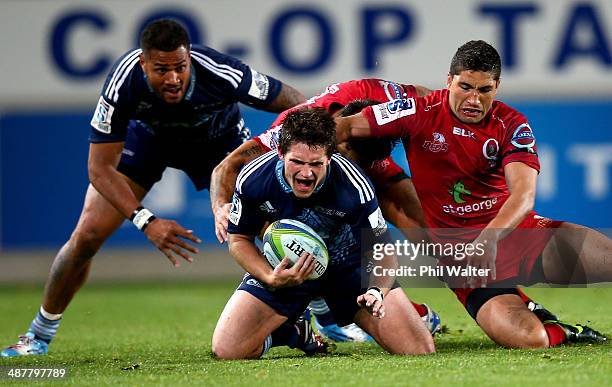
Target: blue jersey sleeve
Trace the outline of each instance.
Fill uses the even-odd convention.
[[[238,234],[258,236],[265,224],[265,220],[262,215],[258,207],[253,200],[243,193],[235,192],[232,201],[232,205],[229,216],[228,229],[228,233],[233,234]]]
[[[129,108],[125,106],[127,103],[127,89],[128,82],[139,62],[140,49],[136,49],[128,52],[119,58],[112,67],[102,88],[99,100],[90,123],[91,129],[89,140],[93,143],[116,142],[124,141],[126,135],[128,120],[125,116],[125,112],[129,111]]]
[[[191,49],[192,58],[207,71],[218,81],[215,86],[222,88],[222,92],[227,95],[231,95],[235,101],[257,108],[262,108],[270,104],[277,97],[281,90],[282,84],[279,80],[255,70],[238,59],[221,53],[211,48],[195,45],[193,45]]]

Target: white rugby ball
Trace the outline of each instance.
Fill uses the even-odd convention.
[[[303,252],[306,251],[315,257],[315,268],[308,278],[310,280],[316,279],[323,275],[327,268],[329,261],[328,251],[324,241],[312,228],[301,222],[290,219],[281,219],[270,224],[265,231],[263,237],[263,254],[272,267],[276,267],[282,260],[285,256],[294,263],[295,263]]]

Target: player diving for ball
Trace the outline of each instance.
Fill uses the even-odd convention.
[[[213,334],[212,346],[215,356],[224,359],[258,358],[275,346],[288,346],[301,349],[308,354],[328,352],[328,345],[312,333],[309,322],[300,318],[311,300],[319,296],[325,300],[339,324],[356,323],[376,340],[384,349],[393,354],[425,354],[434,352],[433,338],[393,277],[369,277],[363,269],[361,252],[370,248],[361,233],[369,235],[371,241],[388,241],[386,225],[370,182],[355,164],[336,153],[335,126],[332,117],[322,108],[303,108],[289,113],[284,120],[277,151],[270,151],[245,166],[238,176],[228,225],[230,253],[247,272],[243,280],[224,308]],[[314,258],[305,252],[291,268],[287,258],[273,269],[253,242],[265,223],[285,218],[295,219],[310,226],[325,242],[329,252],[330,262],[326,272],[319,279],[305,281],[314,269]],[[387,256],[383,261],[391,267],[396,263],[394,256]]]

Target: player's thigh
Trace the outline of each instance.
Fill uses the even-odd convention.
[[[287,317],[280,315],[272,308],[256,297],[244,290],[236,290],[229,300],[220,316],[213,334],[212,343],[213,351],[217,357],[228,359],[233,358],[258,357],[261,347],[267,336],[287,320]]]
[[[355,322],[373,337],[384,349],[393,354],[424,354],[431,353],[435,351],[433,340],[431,335],[423,323],[420,317],[401,288],[395,288],[390,291],[384,299],[385,311],[385,316],[381,319],[372,316],[364,309],[360,309],[355,316]]]
[[[543,269],[546,280],[555,283],[589,283],[605,281],[612,281],[612,266],[608,261],[612,254],[612,240],[601,233],[590,228],[572,223],[564,222],[560,226],[544,249],[542,256]]]
[[[529,310],[520,296],[516,294],[500,294],[491,298],[484,303],[477,312],[476,317],[476,321],[486,334],[494,341],[500,345],[511,348],[541,348],[548,347],[548,337],[543,325],[534,313]]]
[[[90,184],[87,189],[81,214],[74,232],[72,236],[72,239],[82,243],[93,244],[102,243],[122,224],[125,219],[123,215]],[[147,191],[127,177],[123,176],[138,201],[143,199]]]

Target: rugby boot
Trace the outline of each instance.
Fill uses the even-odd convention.
[[[553,323],[561,327],[565,331],[567,343],[604,343],[607,341],[607,337],[595,330],[587,326],[580,324],[571,325],[557,321],[544,321],[544,323]]]
[[[301,349],[307,356],[320,355],[325,355],[334,351],[336,347],[334,343],[325,340],[320,336],[315,334],[312,328],[310,311],[306,310],[304,314],[296,321],[296,326],[299,331],[299,336],[297,348]]]
[[[48,353],[48,344],[44,341],[33,338],[35,337],[31,334],[27,334],[19,337],[19,341],[17,343],[6,348],[0,352],[0,357],[12,357],[34,355],[44,355]]]

